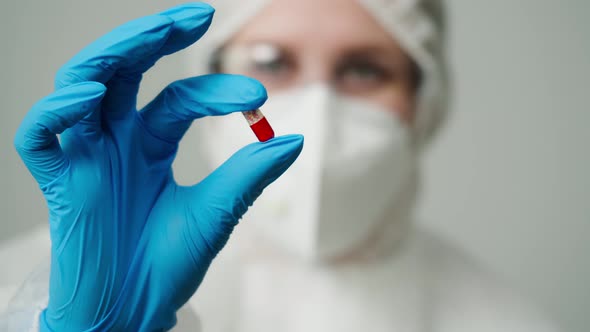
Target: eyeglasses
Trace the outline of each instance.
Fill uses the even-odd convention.
[[[323,62],[323,75],[317,74],[318,66],[310,66],[309,56],[305,57],[305,49],[291,49],[283,46],[270,43],[255,43],[244,45],[230,45],[220,49],[215,55],[212,64],[213,72],[220,72],[245,75],[259,80],[271,93],[307,83],[311,80],[323,80],[340,93],[357,96],[369,96],[380,92],[384,89],[394,90],[401,87],[409,87],[414,90],[420,75],[416,67],[411,61],[406,64],[402,64],[397,60],[386,54],[380,54],[379,50],[365,49],[349,50],[327,61],[318,59],[317,62]],[[316,73],[309,73],[315,69]],[[310,61],[316,61],[315,57]]]

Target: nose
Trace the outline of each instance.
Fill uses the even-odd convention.
[[[297,85],[302,86],[306,86],[314,84],[321,84],[332,87],[333,84],[332,71],[330,64],[319,55],[312,52],[308,52],[301,62],[300,65]]]

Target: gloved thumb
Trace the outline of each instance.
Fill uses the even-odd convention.
[[[264,189],[285,172],[298,157],[303,147],[303,135],[287,135],[278,137],[264,143],[253,143],[241,149],[217,169],[201,182],[193,187],[193,211],[198,214],[197,222],[201,223],[198,228],[201,236],[208,248],[201,248],[202,252],[206,252],[214,257],[225,245],[235,225]]]

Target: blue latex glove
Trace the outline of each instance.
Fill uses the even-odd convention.
[[[267,99],[265,89],[256,81],[242,76],[214,75],[192,78],[173,83],[142,111],[136,112],[136,96],[142,74],[162,56],[175,52],[193,43],[203,35],[210,24],[214,11],[209,5],[196,3],[173,8],[163,13],[139,19],[121,26],[84,49],[57,73],[55,92],[33,106],[16,134],[15,145],[24,162],[42,189],[48,205],[52,249],[49,305],[40,317],[41,331],[164,331],[175,325],[177,311],[195,292],[213,259],[225,244],[238,220],[262,191],[288,168],[301,151],[303,140],[299,135],[283,136],[264,143],[255,143],[240,150],[219,168],[194,187],[182,187],[175,183],[171,168],[180,140],[194,119],[210,115],[219,115],[258,108]]]

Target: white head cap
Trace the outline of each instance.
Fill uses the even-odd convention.
[[[418,106],[415,124],[415,133],[420,146],[428,141],[439,127],[447,112],[448,106],[448,84],[447,65],[444,52],[444,16],[442,0],[357,0],[401,45],[417,64],[421,71],[422,77],[418,100]],[[202,41],[190,52],[190,65],[201,72],[209,70],[206,66],[216,50],[222,46],[244,25],[265,7],[271,0],[214,0],[210,2],[217,10],[211,29]]]

